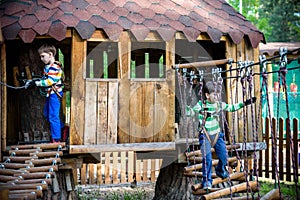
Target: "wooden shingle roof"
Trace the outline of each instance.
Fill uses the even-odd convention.
[[[240,43],[243,38],[247,37],[253,47],[257,47],[260,42],[265,42],[264,35],[243,16],[235,10],[224,0],[116,0],[63,0],[59,1],[53,0],[14,0],[5,2],[0,5],[0,12],[2,31],[5,40],[12,40],[19,36],[25,42],[30,44],[37,35],[49,35],[59,41],[65,39],[66,28],[75,28],[79,34],[84,39],[88,39],[96,29],[103,29],[110,39],[117,40],[120,34],[124,30],[130,30],[137,40],[144,40],[148,32],[155,31],[160,35],[163,40],[170,40],[176,32],[182,32],[188,40],[195,41],[198,37],[200,33],[207,33],[213,42],[218,43],[223,35],[229,36],[235,44]]]

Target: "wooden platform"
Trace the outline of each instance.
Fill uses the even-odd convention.
[[[57,179],[57,174],[63,155],[63,148],[67,145],[64,143],[47,143],[43,144],[32,144],[11,146],[9,152],[9,156],[4,156],[0,165],[0,189],[3,194],[7,193],[8,199],[48,199],[43,197],[43,191],[51,190],[55,191],[59,190],[59,187]],[[71,180],[67,180],[67,184],[70,184]]]

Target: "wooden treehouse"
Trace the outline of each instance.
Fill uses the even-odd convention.
[[[5,164],[0,171],[1,188],[8,189],[11,197],[20,194],[10,183],[19,183],[23,191],[34,190],[27,183],[38,184],[45,174],[35,178],[35,173],[46,173],[51,168],[50,178],[59,182],[51,185],[52,193],[71,198],[70,194],[74,188],[72,169],[80,168],[83,163],[96,163],[101,152],[135,152],[134,157],[160,158],[173,161],[182,161],[187,146],[198,140],[185,132],[182,108],[179,102],[184,100],[177,91],[180,86],[174,67],[176,64],[201,63],[197,68],[209,73],[215,68],[229,69],[228,61],[251,60],[257,63],[259,54],[258,44],[264,41],[264,35],[224,0],[184,1],[167,0],[163,1],[77,0],[52,1],[48,0],[26,1],[4,1],[0,6],[1,28],[1,58],[0,81],[12,87],[1,86],[1,124],[1,159],[3,164],[8,158],[13,165]],[[69,138],[58,146],[49,143],[49,126],[43,117],[42,109],[45,98],[41,96],[38,88],[18,89],[24,85],[24,80],[38,76],[42,73],[42,65],[37,50],[44,43],[54,44],[58,50],[57,60],[63,61],[65,80],[64,96],[62,109],[64,122],[69,129]],[[241,112],[226,115],[230,129],[234,131],[234,141],[228,139],[228,145],[233,142],[241,144],[244,140],[242,132],[246,126],[246,139],[249,144],[253,142],[251,118],[242,119]],[[226,79],[223,84],[225,93],[224,100],[230,103],[234,101],[242,101],[242,88]],[[259,78],[255,77],[256,81],[253,94],[259,98]],[[65,177],[67,185],[61,186],[58,177]],[[235,76],[229,72],[222,73],[223,77]],[[47,181],[41,187],[43,191],[50,185]],[[255,116],[257,117],[259,106],[255,105]],[[64,188],[68,192],[62,194],[59,188]],[[53,168],[53,159],[59,164]],[[262,142],[260,133],[258,142]],[[254,71],[260,71],[257,66]],[[28,197],[34,196],[29,192]],[[213,78],[208,75],[207,80]]]

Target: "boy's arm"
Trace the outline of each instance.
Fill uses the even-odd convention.
[[[256,97],[252,97],[251,99],[247,99],[243,104],[242,102],[235,104],[227,104],[223,102],[222,101],[222,106],[223,110],[230,111],[228,112],[233,112],[238,110],[244,107],[245,106],[252,104],[250,103],[255,103],[256,101]]]
[[[193,107],[187,106],[186,109],[186,116],[193,116],[196,114],[194,113],[199,113],[202,107],[200,104],[200,102],[196,102],[198,103]]]

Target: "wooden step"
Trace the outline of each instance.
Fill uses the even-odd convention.
[[[12,151],[14,149],[20,149],[18,150],[23,149],[58,149],[58,147],[64,148],[65,146],[66,148],[66,144],[65,142],[62,142],[58,143],[47,143],[35,144],[19,145],[15,145],[11,146]]]
[[[19,185],[14,184],[10,184],[0,185],[0,188],[3,189],[9,189],[10,191],[13,190],[24,190],[35,189],[40,190],[38,189],[45,190],[46,190],[48,185],[45,182],[44,184],[40,183],[32,183],[30,184],[17,184]]]
[[[26,149],[22,150],[9,150],[9,154],[12,156],[27,156],[28,154],[28,157],[30,153],[39,152],[43,151],[41,150],[43,149],[36,150],[38,149]]]
[[[8,193],[11,194],[20,195],[24,194],[26,195],[32,193],[34,193],[36,197],[40,198],[43,197],[43,193],[42,190],[32,189],[34,190],[12,190]]]
[[[21,170],[11,169],[0,169],[0,175],[12,175],[16,174],[29,173],[25,170]]]
[[[28,168],[33,167],[34,165],[18,163],[2,163],[2,165],[3,165],[5,169],[13,169]]]
[[[56,165],[51,165],[49,166],[34,167],[28,168],[22,168],[19,170],[25,170],[30,173],[35,172],[47,172],[51,171],[49,172],[53,171],[52,172],[54,171],[58,171],[58,166]]]
[[[202,162],[201,164],[189,165],[191,166],[184,167],[184,172],[189,172],[191,171],[198,170],[202,169]],[[228,162],[231,163],[237,161],[237,157],[230,157],[229,159],[228,157]],[[212,163],[213,166],[216,166],[218,164],[218,160],[213,160]]]
[[[202,155],[201,150],[198,150],[189,152],[184,153],[186,154],[186,157],[197,156],[201,156],[202,158]],[[234,145],[226,145],[226,148],[227,150],[236,149],[240,148],[240,145],[238,144]],[[214,153],[215,151],[215,149],[213,148],[211,148],[211,152]]]
[[[8,183],[21,184],[26,184],[37,183],[41,183],[45,182],[49,185],[53,184],[52,183],[52,181],[53,180],[49,179],[43,178],[45,179],[32,179],[24,180],[18,179],[6,182]]]
[[[5,161],[12,162],[23,163],[27,160],[34,160],[39,158],[35,156],[17,156],[19,157],[13,156],[4,156],[3,159]]]
[[[38,158],[49,157],[60,157],[64,154],[63,153],[62,151],[47,151],[45,152],[30,153],[29,155],[32,156],[37,156]]]
[[[28,164],[33,164],[34,166],[39,165],[39,166],[42,165],[49,165],[61,163],[61,158],[49,158],[45,159],[41,159],[31,160],[26,160],[25,163]]]
[[[13,176],[0,175],[0,183],[7,183],[5,182],[16,180],[20,178]]]
[[[21,174],[15,174],[14,176],[22,178],[21,177],[24,179],[34,179],[49,178],[53,178],[55,173],[56,172],[37,172],[35,173],[28,173],[20,175]]]

